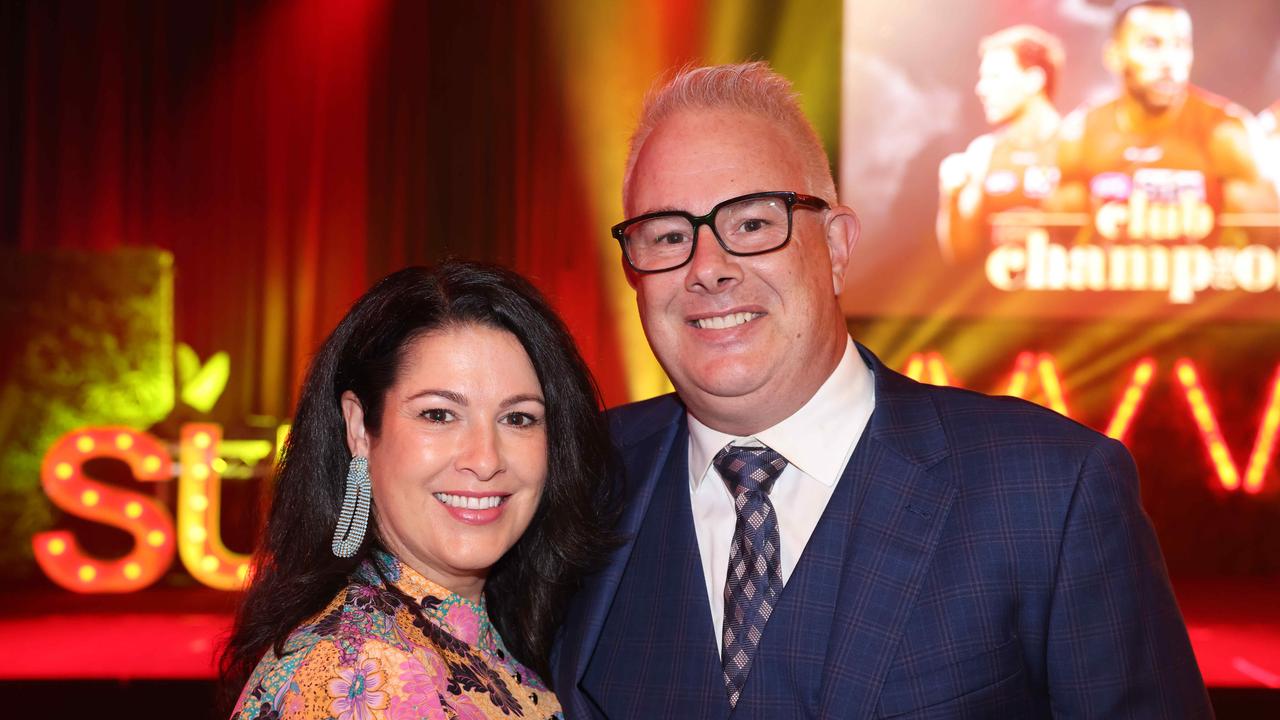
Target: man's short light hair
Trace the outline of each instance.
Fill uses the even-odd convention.
[[[774,122],[793,143],[803,162],[807,188],[767,188],[779,190],[796,190],[821,197],[833,205],[837,203],[836,191],[827,156],[818,134],[801,110],[796,93],[790,81],[772,70],[766,62],[758,62],[701,67],[687,66],[678,70],[670,79],[653,89],[646,98],[640,119],[631,137],[623,184],[624,206],[629,198],[637,158],[648,137],[662,120],[683,110],[733,110],[753,114]]]
[[[1178,11],[1190,14],[1188,9],[1182,0],[1117,0],[1113,12],[1113,21],[1111,31],[1112,38],[1117,38],[1131,13],[1135,10],[1142,7]]]

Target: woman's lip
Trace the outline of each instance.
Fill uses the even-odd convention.
[[[486,509],[465,509],[442,504],[445,510],[455,519],[467,525],[479,526],[489,524],[499,519],[505,510],[505,503],[500,504],[495,507]]]
[[[510,495],[510,493],[499,492],[490,490],[480,491],[456,490],[435,491],[441,493],[451,495],[470,497],[478,497],[476,498],[497,496],[504,497]]]

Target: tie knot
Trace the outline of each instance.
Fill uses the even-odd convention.
[[[788,463],[780,454],[768,447],[743,447],[730,444],[717,453],[712,463],[728,486],[732,494],[736,497],[744,492],[757,491],[768,494],[777,478]]]

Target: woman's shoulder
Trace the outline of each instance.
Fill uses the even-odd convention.
[[[353,653],[349,654],[332,639],[322,639],[301,651],[270,662],[264,658],[264,672],[254,674],[238,704],[232,720],[279,720],[291,718],[370,717],[372,711],[382,711],[404,703],[404,693],[422,666],[419,659],[399,648],[376,639],[368,639]]]
[[[399,672],[411,655],[412,644],[406,636],[397,599],[382,589],[361,584],[352,584],[339,593],[324,609],[301,624],[287,637],[280,655],[269,649],[251,675],[233,714],[235,720],[273,720],[286,717],[311,717],[310,709],[321,710],[354,690],[361,689],[373,702],[379,698],[378,688],[388,672]],[[341,713],[325,711],[316,717]]]

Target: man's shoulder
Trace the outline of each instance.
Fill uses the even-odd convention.
[[[1064,447],[1089,448],[1104,440],[1105,436],[1097,431],[1048,408],[1020,398],[985,394],[960,388],[920,385],[937,411],[939,421],[952,452],[963,452],[980,448],[1059,445]]]
[[[1237,123],[1245,123],[1252,117],[1247,109],[1233,101],[1197,86],[1189,86],[1188,91],[1187,107],[1186,112],[1192,115],[1198,115],[1197,119],[1203,122],[1214,123],[1228,122]]]
[[[1121,103],[1122,95],[1116,91],[1104,95],[1091,102],[1087,102],[1076,108],[1064,118],[1064,129],[1074,124],[1078,126],[1079,133],[1083,134],[1091,130],[1111,130],[1115,124],[1115,115]]]
[[[965,154],[974,160],[986,163],[990,158],[998,144],[1005,140],[1007,132],[988,132],[974,138],[966,148]]]
[[[684,407],[674,392],[659,396],[626,404],[609,409],[607,415],[610,432],[617,447],[626,447],[636,443],[657,432],[669,427],[683,416]]]

